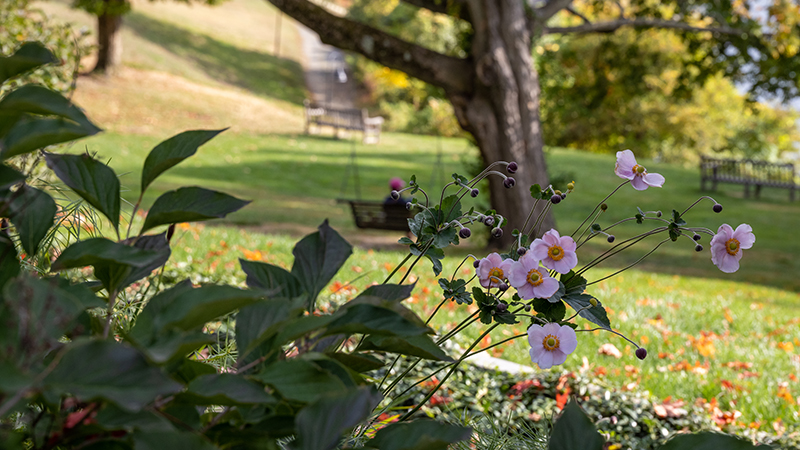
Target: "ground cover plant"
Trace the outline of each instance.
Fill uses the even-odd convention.
[[[399,302],[409,297],[415,284],[403,284],[423,256],[432,262],[434,275],[442,274],[443,248],[472,236],[468,225],[486,224],[495,237],[503,232],[504,218],[495,211],[462,210],[459,197],[479,195],[478,183],[484,176],[503,176],[505,187],[514,188],[514,179],[492,168],[516,173],[517,163],[497,162],[473,179],[453,175],[457,195],[441,196],[435,207],[412,176],[408,190],[424,194],[425,200],[413,198],[408,207],[423,210],[408,222],[416,240],[402,239],[411,251],[381,284],[369,288],[329,313],[318,307],[318,296],[349,258],[352,248],[325,222],[294,246],[291,271],[266,263],[240,260],[249,290],[223,285],[194,285],[189,279],[154,289],[137,282],[162,266],[171,255],[170,242],[179,223],[222,217],[248,204],[230,195],[200,187],[183,187],[163,193],[150,204],[143,195],[155,179],[186,159],[223,130],[195,130],[182,133],[156,145],[144,161],[138,198],[130,211],[121,216],[120,182],[113,170],[89,154],[37,153],[65,186],[105,218],[115,239],[74,234],[65,249],[54,247],[51,223],[59,217],[58,205],[49,193],[32,185],[31,172],[14,164],[2,166],[4,219],[2,225],[3,304],[4,316],[0,413],[5,444],[11,448],[91,447],[102,448],[149,448],[169,442],[189,448],[335,448],[341,445],[374,448],[441,448],[470,437],[469,428],[423,420],[416,415],[492,329],[531,318],[528,333],[531,359],[544,369],[563,363],[576,346],[574,317],[580,316],[609,331],[607,312],[595,298],[582,292],[591,284],[576,270],[575,241],[552,230],[533,240],[540,217],[512,232],[517,245],[504,257],[494,253],[474,263],[481,286],[466,292],[464,280],[439,278],[447,300],[480,306],[464,323],[479,321],[490,326],[454,361],[438,347],[459,329],[433,342],[428,324]],[[4,118],[0,146],[5,160],[55,144],[96,133],[100,130],[62,96],[39,86],[22,86],[0,100]],[[402,355],[445,363],[446,373],[418,404],[402,407],[403,395],[389,395],[410,372],[392,372]],[[548,449],[572,448],[576,442],[600,449],[604,441],[574,400],[567,404],[553,428]],[[736,271],[741,252],[755,241],[746,224],[730,230],[720,227],[710,245],[714,263],[725,272]],[[706,228],[690,228],[683,219],[693,206],[662,219],[660,213],[638,211],[635,221],[654,220],[659,225],[639,237],[668,232],[671,241],[700,232],[715,235]],[[616,173],[638,190],[663,184],[663,176],[646,173],[629,152],[619,154]],[[28,43],[6,61],[6,79],[53,60],[39,44]],[[226,335],[225,355],[195,352],[212,340],[207,323],[239,310],[233,329],[228,319],[214,331]],[[723,435],[695,435],[673,438],[662,448],[681,448],[692,443],[749,445]],[[613,244],[612,227],[596,224],[598,205],[578,240],[603,235]],[[548,205],[561,203],[568,195],[547,187],[532,186],[531,195]],[[380,414],[400,406],[403,413],[398,422],[375,428]],[[370,374],[393,359],[380,382]],[[71,213],[69,223],[80,229],[86,221]],[[565,321],[564,301],[577,312]],[[507,280],[518,292],[509,300]],[[644,360],[647,351],[637,347],[636,356]],[[235,354],[227,351],[231,338],[236,344]],[[52,272],[66,272],[69,277],[49,276]],[[159,235],[144,232],[165,228]],[[408,261],[406,273],[398,271]]]

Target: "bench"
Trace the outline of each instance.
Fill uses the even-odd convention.
[[[379,142],[382,123],[385,121],[382,117],[369,117],[366,109],[338,108],[333,108],[316,104],[307,99],[304,101],[305,123],[305,134],[309,134],[311,125],[315,125],[318,128],[322,126],[329,126],[334,128],[336,137],[339,135],[339,129],[363,131],[363,144],[374,144]]]
[[[411,218],[411,213],[404,204],[384,204],[380,202],[373,202],[352,200],[348,200],[357,227],[364,229],[378,229],[409,232],[408,218]]]
[[[795,201],[795,190],[800,189],[800,185],[796,181],[796,174],[794,165],[789,163],[783,164],[762,161],[721,159],[707,157],[703,156],[700,164],[701,180],[701,190],[706,190],[706,182],[711,182],[711,189],[716,190],[718,182],[744,184],[744,197],[750,197],[750,187],[755,185],[755,198],[759,197],[762,186],[790,189],[789,195],[790,201]]]

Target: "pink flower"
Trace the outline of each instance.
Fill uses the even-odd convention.
[[[517,261],[513,263],[508,273],[509,284],[517,289],[518,293],[523,300],[529,300],[535,298],[543,298],[548,299],[553,296],[559,288],[559,284],[557,280],[549,276],[548,271],[543,267],[539,265],[539,261],[534,257],[533,252],[527,252]]]
[[[497,287],[501,281],[505,280],[514,261],[510,259],[504,260],[502,258],[499,254],[495,252],[480,260],[477,270],[478,277],[481,285],[487,288],[492,286]]]
[[[731,273],[739,270],[739,261],[742,256],[742,250],[751,248],[755,241],[755,237],[750,226],[746,224],[741,224],[734,231],[729,224],[724,224],[719,227],[717,234],[711,240],[711,246],[712,262],[722,271],[726,273]]]
[[[545,233],[542,238],[536,239],[531,246],[531,252],[536,260],[541,261],[543,265],[549,269],[555,270],[562,274],[566,274],[577,265],[576,244],[574,240],[568,236],[561,237],[555,229],[552,229]]]
[[[616,161],[615,172],[620,178],[631,180],[631,185],[637,190],[646,190],[649,186],[656,187],[662,187],[666,179],[662,175],[655,173],[648,174],[644,166],[638,165],[632,151],[630,150],[625,150],[616,153],[617,159]]]
[[[533,324],[528,330],[528,340],[531,347],[530,354],[532,362],[537,364],[542,369],[547,369],[555,365],[563,364],[570,353],[574,352],[577,347],[577,339],[575,331],[570,327],[565,325],[561,326],[556,323],[549,323],[543,326]]]

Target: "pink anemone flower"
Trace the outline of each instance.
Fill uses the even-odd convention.
[[[558,291],[559,285],[557,280],[549,276],[548,272],[544,267],[540,266],[539,260],[534,257],[533,252],[527,252],[516,262],[511,267],[508,274],[509,283],[512,287],[516,288],[520,297],[524,300],[539,298],[549,299]]]
[[[648,173],[644,166],[638,165],[632,150],[625,150],[616,153],[617,158],[615,168],[615,174],[624,179],[631,180],[631,185],[637,190],[644,190],[651,186],[654,187],[662,187],[666,179],[662,175],[655,173]]]
[[[575,351],[577,347],[577,339],[575,331],[570,327],[566,325],[561,326],[556,323],[549,323],[542,326],[534,324],[528,329],[528,340],[531,347],[530,354],[532,362],[537,364],[542,369],[547,369],[555,365],[559,365],[564,363],[568,355]]]
[[[554,229],[545,233],[542,238],[536,239],[531,246],[531,252],[534,258],[541,262],[546,267],[562,274],[566,274],[577,265],[576,244],[574,240],[569,236],[562,236]]]
[[[512,259],[503,260],[501,256],[495,252],[480,260],[477,270],[477,272],[481,286],[486,288],[491,287],[498,287],[502,281],[508,277],[509,270],[514,262]]]
[[[733,273],[739,269],[739,261],[742,257],[742,250],[751,248],[755,241],[755,237],[753,233],[750,225],[744,224],[739,225],[735,231],[729,224],[722,224],[719,228],[717,233],[712,239],[710,244],[711,246],[712,262],[722,271],[726,273]]]

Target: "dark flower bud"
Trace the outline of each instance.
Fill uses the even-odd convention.
[[[615,237],[614,235],[610,235],[607,237],[607,241],[610,243],[613,243],[615,241]]]
[[[563,193],[560,195],[561,199],[565,199],[567,195],[566,193]]]
[[[510,287],[506,283],[501,281],[497,286],[497,288],[501,291],[505,291]]]
[[[458,232],[460,238],[465,239],[469,238],[471,235],[471,230],[468,228],[464,227],[459,230],[459,234]]]
[[[554,204],[557,204],[561,202],[562,199],[560,195],[555,194],[551,197],[550,201]]]
[[[641,347],[639,347],[635,352],[636,356],[638,359],[643,360],[645,359],[647,355],[647,351],[645,348]]]
[[[608,208],[607,204],[603,203],[600,205],[600,209],[603,211],[606,211]]]
[[[487,226],[491,227],[493,226],[495,222],[494,217],[490,216],[487,216],[484,221],[484,224]]]
[[[507,166],[506,168],[508,172],[513,174],[514,173],[518,170],[518,166],[516,162],[510,162]]]
[[[470,193],[471,197],[475,198],[476,197],[479,195],[479,190],[476,188],[475,188],[470,191]]]
[[[525,305],[525,307],[524,308],[526,312],[530,312],[532,308],[531,305]]]
[[[500,302],[496,307],[497,312],[498,312],[502,313],[507,311],[508,307],[508,305],[504,302]]]
[[[412,207],[414,206],[412,202],[407,202],[405,206],[408,211],[409,209],[409,211],[414,208]]]
[[[656,213],[656,217],[662,217],[662,213],[661,211],[657,211]]]
[[[479,266],[480,262],[481,261],[476,259],[473,263],[473,267],[477,269]]]
[[[699,241],[701,239],[701,235],[700,235],[696,233],[692,236],[692,239],[695,241]]]
[[[400,197],[400,195],[398,191],[394,190],[392,190],[390,194],[392,199],[394,200],[398,200]]]
[[[697,252],[701,252],[703,250],[703,246],[701,244],[697,244],[695,248],[696,253]]]
[[[527,249],[524,247],[519,247],[517,250],[518,255],[522,256],[523,255],[527,252]]]
[[[503,231],[501,228],[497,227],[493,229],[492,229],[491,233],[492,237],[497,238],[499,238],[503,236]]]
[[[507,177],[503,182],[503,184],[506,188],[510,188],[514,186],[516,182],[515,183],[515,179],[511,177]]]
[[[719,213],[721,212],[723,208],[722,205],[717,203],[717,204],[714,205],[713,208],[712,208],[715,213]]]

